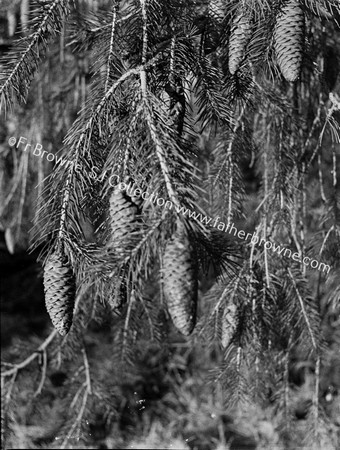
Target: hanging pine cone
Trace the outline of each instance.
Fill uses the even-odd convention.
[[[138,197],[130,196],[125,192],[116,187],[113,191],[110,198],[110,207],[109,205],[110,214],[111,234],[110,245],[118,252],[122,252],[128,248],[131,233],[137,229],[137,217],[142,200]],[[134,191],[134,185],[130,192]]]
[[[244,57],[245,49],[250,39],[251,35],[251,22],[249,14],[242,11],[236,16],[231,29],[231,33],[229,41],[229,70],[231,74],[235,74],[241,63]]]
[[[189,335],[193,330],[196,323],[197,293],[197,281],[196,264],[193,258],[193,254],[188,239],[184,231],[176,232],[166,246],[163,257],[163,286],[165,299],[169,313],[176,328],[185,335]]]
[[[285,6],[277,18],[277,20],[274,32],[274,47],[277,58],[278,64],[283,75],[286,80],[292,82],[298,78],[302,61],[304,34],[304,14],[298,0],[290,0]]]
[[[237,309],[235,305],[236,304],[230,303],[232,304],[227,305],[224,310],[223,312],[222,323],[222,329],[221,342],[224,349],[228,346],[232,339],[236,328],[236,313]]]
[[[55,252],[50,255],[47,260],[44,269],[44,280],[45,302],[48,313],[54,326],[62,336],[65,336],[69,331],[72,324],[75,295],[75,279],[70,265],[65,257],[59,252]]]

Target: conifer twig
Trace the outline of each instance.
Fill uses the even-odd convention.
[[[246,109],[245,105],[242,105],[241,110],[237,118],[232,131],[232,135],[226,152],[226,156],[225,159],[218,172],[213,183],[214,187],[218,181],[222,171],[231,154],[232,149],[236,136],[236,134],[238,130],[242,123],[242,119],[244,115]]]
[[[143,22],[143,35],[142,37],[143,41],[142,56],[142,65],[143,67],[141,71],[140,70],[141,87],[143,98],[146,96],[147,90],[147,82],[146,77],[145,66],[147,59],[148,35],[147,37],[147,21],[146,4],[146,0],[140,0],[142,14]]]
[[[17,374],[17,372],[16,372],[12,374],[12,377],[10,381],[9,382],[9,387],[6,393],[5,400],[5,408],[6,408],[10,400],[12,391],[13,389]],[[3,390],[5,386],[5,379],[3,376],[1,379],[1,391],[4,392]]]
[[[155,145],[156,153],[160,163],[161,169],[165,182],[169,197],[171,201],[172,201],[176,208],[180,209],[180,204],[173,188],[169,171],[168,165],[166,159],[164,150],[162,144],[159,139],[157,135],[157,130],[154,122],[154,118],[152,116],[152,111],[150,111],[150,107],[147,101],[146,107],[148,122],[150,133],[151,138]]]
[[[267,152],[269,148],[270,142],[270,135],[268,131],[267,142],[264,151],[264,196],[268,198],[268,156]],[[268,254],[266,246],[264,244],[264,256],[265,268],[266,284],[269,289],[270,286],[270,280],[268,262]],[[267,203],[265,203],[264,206],[263,222],[264,220],[263,231],[265,243],[267,240],[267,222],[268,210]]]
[[[319,396],[320,374],[320,355],[318,354],[316,359],[315,370],[315,386],[313,394],[313,400],[314,426],[314,430],[316,435],[316,439],[318,437],[319,419]]]
[[[86,378],[87,390],[88,388],[89,394],[92,394],[91,380],[90,371],[87,355],[84,347],[82,350],[82,351],[84,363]]]
[[[302,312],[305,321],[310,335],[313,347],[316,351],[317,347],[317,346],[310,322],[309,318],[307,314],[303,300],[299,291],[297,287],[296,282],[290,268],[288,268],[288,272],[292,281],[293,286],[298,298]]]
[[[77,427],[80,427],[82,419],[84,415],[88,398],[90,394],[89,388],[86,382],[86,389],[84,393],[81,405],[81,407],[75,421],[74,422],[72,426],[67,435],[63,441],[60,448],[65,449],[67,444],[69,440],[72,436]]]
[[[124,358],[126,346],[126,342],[128,334],[128,328],[130,320],[132,308],[133,305],[135,300],[135,294],[133,289],[131,293],[129,300],[129,304],[124,324],[123,333],[122,352],[121,357],[121,361],[124,361]]]
[[[54,329],[51,333],[35,352],[30,355],[30,356],[20,363],[16,364],[13,368],[3,372],[1,372],[1,377],[11,376],[12,375],[16,373],[20,370],[24,368],[37,358],[40,353],[46,349],[51,342],[52,342],[56,335],[58,335],[58,331]]]
[[[34,394],[34,397],[38,396],[41,392],[44,385],[46,379],[47,363],[47,354],[45,349],[41,352],[42,354],[42,370],[41,379],[38,387]]]
[[[116,25],[117,15],[117,1],[115,1],[113,7],[113,11],[111,27],[110,43],[109,48],[109,53],[107,63],[106,77],[105,84],[105,92],[107,91],[110,77],[112,59],[113,57],[113,46],[114,42]]]
[[[79,430],[86,408],[87,403],[89,396],[93,393],[92,389],[90,371],[87,355],[84,346],[82,349],[83,360],[84,362],[85,376],[86,378],[78,390],[71,403],[70,408],[76,407],[75,406],[83,389],[85,388],[79,412],[72,426],[63,441],[60,448],[65,449],[68,442],[77,428],[78,426],[78,438],[79,436]]]
[[[323,178],[321,164],[321,156],[319,152],[318,155],[318,175],[320,190],[320,195],[322,200],[326,205],[327,201],[324,190],[323,183]]]
[[[287,348],[285,353],[284,364],[284,407],[285,423],[289,431],[290,426],[289,413],[289,370],[290,350],[292,335],[292,333],[290,333]]]
[[[328,238],[330,234],[334,229],[334,225],[333,224],[327,232],[324,238],[320,249],[319,254],[321,256],[323,251]]]

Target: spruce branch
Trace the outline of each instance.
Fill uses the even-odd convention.
[[[5,72],[1,73],[0,82],[0,108],[7,109],[12,103],[15,97],[21,102],[25,102],[29,89],[30,81],[37,69],[40,62],[40,56],[41,50],[46,50],[47,44],[51,37],[60,31],[64,20],[69,13],[70,8],[70,4],[69,0],[53,0],[45,7],[41,7],[40,1],[32,1],[30,6],[36,9],[37,15],[31,23],[34,32],[18,41],[13,51],[7,55],[8,60],[5,68]],[[18,59],[18,51],[20,56]]]
[[[338,108],[337,103],[332,102],[332,106],[328,109],[325,120],[318,139],[317,144],[314,149],[312,154],[307,162],[305,167],[305,171],[307,172],[315,158],[322,146],[324,135],[328,124],[330,127],[331,133],[334,143],[338,144],[340,143],[339,126],[338,122],[333,117],[334,113]],[[311,140],[311,133],[314,126],[314,129],[318,123],[319,125],[320,115],[320,108],[324,105],[320,102],[318,110],[313,122],[312,128],[306,141],[301,158],[305,155],[307,145]],[[287,183],[296,175],[296,169],[288,176]],[[297,185],[299,185],[304,174],[300,174]]]
[[[122,75],[104,94],[92,112],[89,118],[85,123],[82,129],[79,139],[75,145],[74,154],[75,154],[74,159],[70,165],[69,171],[67,177],[66,184],[63,195],[61,209],[59,225],[59,239],[62,240],[65,233],[65,219],[70,198],[70,192],[75,173],[75,169],[79,162],[80,152],[88,147],[91,137],[91,131],[100,117],[102,111],[105,107],[118,87],[131,76],[139,73],[143,70],[143,66],[137,68],[131,69]],[[65,140],[66,145],[73,137],[74,140],[74,130],[71,130]]]

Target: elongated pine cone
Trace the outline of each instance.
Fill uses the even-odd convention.
[[[128,248],[131,233],[137,229],[138,229],[138,221],[137,217],[141,203],[141,199],[137,197],[132,197],[125,192],[116,187],[113,191],[110,198],[110,204],[109,208],[110,212],[111,237],[110,244],[117,252],[122,252]],[[134,186],[131,190],[132,192],[135,188]]]
[[[44,280],[45,302],[47,311],[54,326],[63,337],[69,332],[72,324],[75,295],[75,280],[72,269],[67,260],[61,253],[55,252],[50,255],[47,260],[44,269]]]
[[[225,348],[229,345],[234,334],[236,329],[237,321],[236,315],[237,309],[235,304],[231,303],[225,307],[223,312],[222,323],[222,332],[221,339],[222,347]]]
[[[189,240],[183,230],[182,232],[176,232],[167,244],[163,256],[163,283],[164,295],[169,313],[176,328],[184,335],[189,335],[193,330],[196,323],[197,295],[197,291],[198,287],[197,282],[196,263],[194,260]]]
[[[244,57],[245,49],[250,40],[251,34],[251,22],[249,14],[242,11],[236,17],[234,21],[231,29],[231,33],[229,41],[229,60],[228,64],[230,73],[234,75],[241,63]]]
[[[274,31],[274,47],[277,58],[278,64],[283,75],[286,80],[292,82],[298,78],[301,66],[303,54],[304,30],[305,19],[303,11],[298,0],[290,0],[284,7],[279,15],[278,15]]]

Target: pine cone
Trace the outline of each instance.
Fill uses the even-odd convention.
[[[286,5],[278,16],[274,32],[274,47],[280,69],[284,77],[288,81],[293,82],[298,78],[302,61],[304,34],[304,14],[298,0],[291,0]]]
[[[222,332],[221,341],[223,348],[227,348],[231,341],[233,337],[236,327],[236,313],[237,309],[235,305],[236,304],[230,303],[232,304],[227,305],[224,310],[222,320]]]
[[[223,12],[224,6],[222,1],[220,0],[210,0],[208,4],[208,8],[209,16],[211,17],[218,22],[221,22],[223,19]]]
[[[137,229],[137,222],[136,218],[139,211],[139,207],[141,203],[141,199],[137,197],[130,197],[128,194],[116,187],[113,191],[110,198],[110,208],[111,228],[112,232],[111,237],[111,245],[117,252],[121,252],[127,249],[129,241],[130,234]],[[134,186],[132,190],[136,189]]]
[[[236,17],[234,21],[231,29],[231,33],[229,43],[229,70],[231,74],[235,74],[244,56],[245,49],[250,39],[251,33],[251,22],[249,14],[242,11]]]
[[[196,323],[197,293],[197,279],[196,266],[188,238],[183,232],[176,232],[166,246],[163,258],[163,280],[164,294],[169,313],[176,328],[185,335],[189,335],[193,330]]]
[[[71,267],[65,257],[60,252],[55,252],[50,255],[47,260],[44,269],[44,280],[45,302],[48,314],[49,314],[54,326],[62,336],[65,336],[69,331],[72,324],[75,295],[75,279]]]

